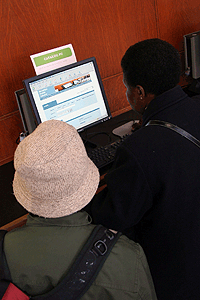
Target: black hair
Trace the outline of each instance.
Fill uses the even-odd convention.
[[[121,64],[123,71],[125,80],[129,86],[134,87],[141,85],[144,89],[146,94],[150,93],[157,96],[170,89],[174,87],[179,83],[181,71],[181,62],[179,53],[172,45],[165,41],[156,38],[154,39],[148,39],[137,43],[129,47],[122,59]]]

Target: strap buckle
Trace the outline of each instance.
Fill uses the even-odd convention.
[[[105,253],[107,252],[107,246],[104,241],[100,240],[98,240],[94,245],[93,250],[97,256],[100,255],[102,256],[106,254]]]

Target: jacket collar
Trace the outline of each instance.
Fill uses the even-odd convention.
[[[186,93],[184,92],[180,86],[177,86],[167,91],[153,99],[149,104],[143,116],[143,121],[142,126],[145,126],[149,120],[154,118],[155,115],[168,107],[169,107],[179,102],[188,97]]]
[[[63,227],[63,226],[67,227],[78,226],[83,226],[88,225],[90,224],[92,220],[90,216],[84,211],[80,211],[78,212],[68,216],[66,216],[59,218],[45,218],[41,217],[31,214],[28,215],[26,225],[29,226],[59,226]]]

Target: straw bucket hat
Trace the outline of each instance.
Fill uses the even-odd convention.
[[[97,168],[88,157],[81,138],[74,127],[62,121],[54,120],[42,122],[29,136],[20,142],[15,152],[14,159],[15,174],[13,184],[14,195],[18,201],[27,211],[42,217],[51,218],[64,217],[80,210],[90,202],[98,187],[99,181],[99,173]]]

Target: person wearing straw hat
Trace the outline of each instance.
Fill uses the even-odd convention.
[[[15,174],[13,184],[14,195],[19,203],[29,212],[26,225],[6,233],[4,240],[4,251],[7,263],[11,274],[12,282],[24,292],[32,296],[41,295],[52,290],[64,277],[96,225],[91,224],[92,220],[88,213],[82,210],[91,200],[96,192],[99,182],[99,171],[88,157],[82,141],[78,133],[74,127],[62,121],[50,120],[39,124],[37,128],[19,144],[15,152],[14,159]],[[81,299],[124,299],[156,299],[155,291],[147,261],[141,246],[121,235],[114,246],[95,280]]]

